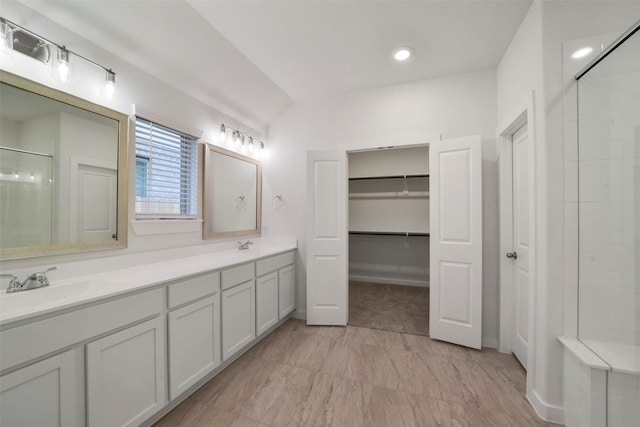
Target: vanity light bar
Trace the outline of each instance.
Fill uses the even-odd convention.
[[[236,129],[234,129],[224,124],[222,124],[220,128],[220,142],[223,143],[227,142],[231,138],[232,143],[238,144],[242,146],[248,145],[249,150],[253,150],[256,149],[260,152],[264,150],[264,142],[260,141],[255,138]]]
[[[106,73],[105,78],[106,91],[108,96],[112,94],[115,83],[115,72],[110,68],[106,67],[79,54],[66,48],[66,46],[58,44],[27,29],[15,23],[4,18],[0,17],[0,26],[2,33],[3,42],[6,39],[5,47],[12,50],[16,50],[14,46],[9,42],[13,40],[13,33],[18,30],[38,40],[43,44],[54,46],[58,49],[58,64],[64,68],[60,70],[62,81],[66,80],[66,75],[68,71],[69,57],[71,54],[98,68],[102,69]],[[45,60],[37,58],[46,63],[49,62],[49,57]]]

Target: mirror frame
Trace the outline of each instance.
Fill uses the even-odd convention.
[[[211,239],[261,234],[262,193],[262,166],[260,161],[256,159],[213,145],[209,143],[203,143],[204,155],[203,182],[203,239]],[[208,207],[208,202],[210,195],[207,186],[209,169],[212,165],[211,152],[229,156],[236,159],[256,165],[256,228],[243,230],[216,232],[208,232],[211,219]]]
[[[92,251],[127,248],[128,237],[128,169],[129,123],[127,115],[78,97],[63,92],[5,71],[0,69],[0,82],[30,92],[115,120],[118,124],[117,201],[116,213],[117,229],[117,241],[84,243],[68,243],[46,246],[40,246],[13,248],[0,248],[0,260],[5,260],[65,254]]]

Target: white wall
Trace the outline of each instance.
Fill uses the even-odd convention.
[[[268,236],[299,236],[300,258],[297,267],[297,307],[306,307],[306,274],[305,209],[306,151],[311,150],[352,150],[394,145],[409,145],[443,139],[479,134],[483,141],[483,225],[484,247],[483,274],[483,346],[497,346],[497,253],[498,249],[497,196],[497,173],[495,139],[496,117],[496,84],[495,71],[489,70],[349,93],[341,96],[318,99],[296,104],[269,127],[270,157],[264,166],[263,196],[265,201],[263,233]],[[272,198],[280,193],[287,203],[278,209],[272,208]]]
[[[544,89],[543,68],[543,14],[541,2],[534,2],[528,12],[503,57],[497,69],[497,105],[499,132],[510,123],[506,123],[513,114],[513,109],[534,92],[534,109],[533,114],[535,123],[533,128],[535,173],[536,177],[546,176],[545,147],[545,114],[543,98]],[[547,217],[543,214],[546,203],[544,179],[537,179],[535,183],[536,219],[535,251],[538,255],[535,273],[536,281],[534,285],[534,335],[529,341],[534,348],[533,360],[528,360],[527,396],[541,416],[547,417],[546,406],[555,406],[559,414],[561,402],[557,400],[540,404],[538,396],[540,384],[547,384],[547,372],[538,361],[544,357],[539,355],[541,341],[549,338],[539,331],[544,329],[546,280],[544,279],[546,262],[547,242],[545,229]],[[556,375],[562,370],[558,366]]]

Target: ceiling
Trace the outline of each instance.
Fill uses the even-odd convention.
[[[480,70],[495,68],[529,8],[531,0],[366,1],[292,1],[136,0],[121,1],[91,0],[38,1],[20,0],[27,6],[169,84],[232,116],[266,125],[295,102],[352,91]],[[407,63],[394,63],[391,52],[399,46],[411,46],[415,56]]]

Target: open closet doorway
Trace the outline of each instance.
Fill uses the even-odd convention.
[[[428,147],[429,169],[429,259],[429,334],[431,338],[465,346],[480,349],[482,337],[482,203],[481,142],[479,135],[431,142]],[[347,153],[343,151],[308,151],[307,156],[307,228],[306,232],[307,288],[307,325],[346,325],[349,318],[348,296],[349,260],[349,222],[348,218],[349,184]]]
[[[419,335],[429,336],[429,146],[423,145],[410,147],[369,150],[348,153],[349,189],[348,215],[349,243],[349,325]]]

